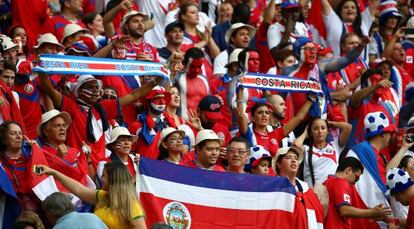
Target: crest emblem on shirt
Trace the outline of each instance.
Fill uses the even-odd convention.
[[[34,88],[33,87],[31,84],[28,84],[24,86],[24,91],[27,93],[32,93]]]
[[[344,194],[344,201],[350,203],[351,202],[350,197],[348,194]]]
[[[179,202],[171,202],[164,206],[163,211],[163,212],[165,223],[175,229],[189,229],[191,225],[191,217],[190,213],[184,204],[183,204]]]
[[[406,58],[406,62],[412,64],[414,61],[413,60],[413,56],[407,56]]]
[[[277,140],[273,138],[271,138],[271,142],[274,146],[275,145],[277,144]]]

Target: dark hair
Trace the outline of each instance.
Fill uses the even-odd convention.
[[[197,145],[195,146],[197,154],[198,149],[200,149],[204,147],[207,143],[208,142],[215,141],[220,143],[220,142],[219,140],[207,139],[201,142]]]
[[[341,13],[342,9],[345,4],[345,3],[350,1],[354,3],[356,5],[357,13],[356,17],[353,23],[352,24],[353,31],[359,36],[362,37],[363,35],[361,28],[362,19],[361,15],[361,11],[359,5],[359,3],[355,0],[342,0],[338,5],[335,10],[335,12],[342,21],[343,19]],[[341,35],[343,36],[347,33],[343,34]]]
[[[340,41],[340,45],[341,45],[345,44],[346,40],[347,39],[353,36],[355,36],[359,37],[358,34],[357,34],[353,32],[348,32],[350,33],[347,33],[342,36],[341,35]]]
[[[408,163],[410,159],[412,159],[414,158],[410,155],[405,155],[401,160],[398,166],[398,168],[404,169],[408,167]]]
[[[237,5],[236,5],[233,10],[233,14],[231,20],[231,24],[234,24],[240,22],[245,24],[249,24],[250,16],[251,13],[250,8],[246,3],[241,3]]]
[[[294,54],[293,50],[287,49],[278,49],[277,47],[273,47],[275,48],[270,49],[271,54],[274,61],[277,66],[277,62],[279,61],[283,62],[287,58],[290,56],[294,56],[296,59],[295,52]]]
[[[250,111],[251,117],[253,117],[255,112],[258,108],[263,107],[263,106],[267,107],[269,106],[265,103],[261,102],[256,102],[253,106]]]
[[[92,24],[96,17],[99,13],[97,12],[93,12],[85,14],[82,18],[82,22],[84,23],[87,28],[88,24]]]
[[[2,74],[4,70],[12,70],[15,74],[16,72],[16,68],[15,64],[11,63],[13,62],[8,61],[4,61],[3,64],[3,68],[4,69],[0,70],[0,74]]]
[[[11,38],[13,38],[13,36],[17,29],[20,28],[24,29],[26,32],[26,29],[21,25],[15,25],[13,26],[12,26],[8,32],[8,36]]]
[[[248,149],[249,149],[250,145],[248,141],[243,137],[239,136],[235,136],[237,137],[233,137],[229,142],[227,145],[228,147],[231,143],[236,142],[244,143],[245,144],[245,148]]]
[[[27,227],[25,226],[30,226],[36,229],[37,229],[37,227],[35,223],[24,220],[25,221],[16,221],[13,226],[12,229],[24,229]]]
[[[376,74],[383,75],[381,70],[376,68],[372,69],[367,69],[361,76],[361,84],[363,88],[367,86],[368,84],[367,85],[368,80],[372,75]]]
[[[314,171],[313,166],[312,160],[313,152],[313,138],[311,130],[314,122],[318,120],[322,120],[325,121],[327,127],[329,128],[329,125],[327,120],[323,119],[320,117],[313,117],[309,122],[308,127],[306,130],[309,137],[309,144],[308,157],[307,156],[309,167],[310,175],[313,186],[315,183]]]
[[[44,211],[56,217],[57,218],[59,218],[67,214],[76,210],[74,205],[73,205],[71,201],[71,197],[67,194],[59,192],[55,192],[47,197],[46,198],[41,204]]]
[[[0,126],[0,151],[4,152],[7,148],[7,146],[5,142],[7,134],[7,133],[9,130],[10,125],[14,124],[19,126],[22,130],[23,132],[23,128],[18,122],[11,120],[3,122]]]
[[[282,155],[278,157],[276,163],[275,162],[275,167],[277,174],[281,175],[280,174],[280,170],[277,166],[277,163],[280,163],[284,157],[288,154],[288,152],[292,152],[296,154],[299,158],[300,153],[298,148],[294,146],[293,146],[288,149],[287,153]]]
[[[338,165],[336,172],[343,172],[346,168],[351,167],[352,171],[357,172],[355,171],[361,170],[361,174],[362,172],[363,174],[364,168],[362,164],[357,158],[353,157],[346,157],[340,159]]]
[[[188,10],[191,6],[195,6],[198,10],[198,5],[194,3],[190,2],[188,2],[186,3],[181,6],[179,11],[178,14],[177,20],[181,22],[183,22],[182,17],[184,15],[188,12]]]
[[[187,66],[188,63],[190,58],[195,59],[205,58],[204,57],[204,53],[200,48],[194,47],[189,49],[188,49],[185,54],[183,61],[183,65],[186,66]]]

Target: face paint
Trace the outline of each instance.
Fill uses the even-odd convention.
[[[371,76],[370,79],[371,86],[375,86],[376,85],[383,79],[382,75],[376,74],[375,74]],[[374,95],[379,97],[385,92],[385,88],[381,87],[379,87],[379,88],[375,90]]]
[[[248,72],[259,72],[260,62],[259,54],[255,51],[249,51],[248,64]]]
[[[152,102],[151,101],[150,105],[154,112],[154,113],[159,114],[161,113],[165,110],[166,106],[167,105],[158,105]]]
[[[301,59],[305,61],[304,62],[308,64],[312,64],[316,63],[317,57],[317,49],[313,43],[307,43],[306,45],[301,48]]]
[[[100,91],[96,91],[96,92],[86,89],[81,89],[79,94],[89,99],[99,99],[101,94]]]
[[[201,74],[202,72],[203,58],[199,58],[201,59],[195,59],[190,62],[188,67],[187,74],[188,77],[193,78]]]

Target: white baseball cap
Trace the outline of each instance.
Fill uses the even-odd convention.
[[[230,38],[233,33],[234,32],[239,29],[241,28],[245,28],[249,30],[249,36],[251,40],[254,36],[256,32],[256,30],[253,26],[239,22],[234,24],[233,24],[229,30],[225,33],[225,40],[227,44],[230,44]]]
[[[183,130],[179,130],[172,127],[168,127],[164,129],[163,129],[160,134],[160,137],[158,141],[157,147],[159,148],[162,142],[170,135],[174,133],[179,133],[184,139],[185,135],[185,132]]]
[[[68,113],[64,111],[61,112],[57,110],[53,109],[51,110],[46,112],[41,115],[41,122],[38,126],[37,131],[38,135],[42,135],[41,130],[43,125],[54,118],[59,116],[63,118],[67,127],[70,126],[70,125],[72,121],[70,116],[69,113]]]
[[[236,48],[238,49],[235,49],[231,52],[228,63],[225,66],[226,68],[233,63],[238,62],[238,55],[244,50],[240,48]]]
[[[77,24],[73,23],[66,25],[63,32],[63,36],[61,42],[62,44],[66,38],[79,32],[86,32],[87,30],[88,29],[83,28]]]
[[[279,148],[277,152],[275,157],[272,160],[272,167],[276,172],[276,164],[281,155],[285,155],[290,151],[296,153],[298,156],[298,164],[299,164],[303,161],[304,155],[304,154],[303,150],[297,147],[291,146],[293,147],[287,147]]]
[[[139,15],[143,16],[145,21],[149,20],[149,16],[145,13],[143,12],[139,12],[134,10],[130,10],[132,11],[127,12],[124,16],[122,21],[120,25],[121,30],[123,30],[123,28],[125,24],[130,18],[134,16]]]
[[[129,132],[127,128],[119,126],[120,127],[116,127],[111,131],[110,138],[109,142],[106,143],[106,145],[108,145],[114,142],[119,138],[117,137],[123,136],[127,136],[132,137],[132,143],[134,143],[138,138],[138,136],[137,135],[133,135]]]
[[[1,38],[1,46],[2,52],[6,51],[13,48],[17,47],[18,45],[14,43],[10,37],[3,35],[0,36]]]
[[[204,130],[199,131],[197,135],[195,145],[197,145],[202,142],[206,140],[218,140],[220,143],[220,139],[216,133],[212,130],[208,129],[204,129]]]
[[[37,45],[32,47],[35,49],[37,49],[42,45],[46,43],[52,44],[58,46],[61,51],[64,50],[64,46],[61,45],[58,41],[56,37],[51,33],[47,33],[39,36],[37,40]]]
[[[414,16],[412,16],[408,21],[406,27],[408,29],[414,29]],[[406,34],[406,38],[414,38],[414,34]]]

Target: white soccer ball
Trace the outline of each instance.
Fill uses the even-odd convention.
[[[389,126],[389,121],[386,115],[382,112],[374,112],[372,113],[368,113],[365,118],[364,121],[364,126],[367,133],[372,132],[378,131],[385,128]]]

